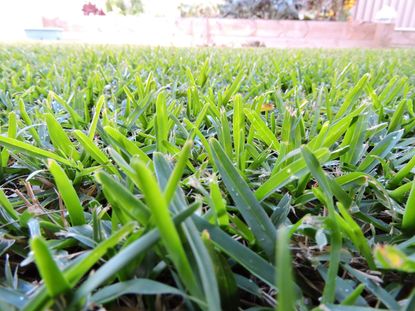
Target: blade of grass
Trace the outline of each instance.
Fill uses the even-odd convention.
[[[133,231],[136,226],[134,223],[128,223],[116,232],[113,233],[110,237],[94,247],[91,251],[83,255],[82,260],[71,266],[63,272],[65,278],[72,287],[77,284],[86,273],[112,248],[122,241],[125,237]],[[46,288],[42,287],[29,302],[25,304],[23,310],[26,311],[35,311],[44,309],[45,306],[50,298]]]
[[[132,219],[136,220],[141,224],[146,225],[149,221],[151,214],[147,207],[129,191],[129,190],[107,173],[103,171],[98,171],[95,175],[95,179],[102,185],[104,193],[106,197],[111,204],[113,208],[116,208],[126,213]]]
[[[372,255],[372,251],[365,236],[364,235],[361,229],[358,225],[349,214],[345,207],[339,201],[337,206],[346,223],[346,227],[350,230],[349,236],[352,241],[360,252],[365,258],[367,262],[370,269],[375,270],[376,266]]]
[[[412,157],[408,163],[403,167],[390,179],[388,184],[388,188],[392,189],[397,187],[402,180],[409,175],[412,170],[415,166],[415,157]]]
[[[164,92],[160,92],[158,96],[156,102],[155,126],[155,130],[157,150],[160,152],[164,152],[165,150],[163,142],[168,140],[169,131],[168,126],[168,115],[166,103],[166,97]]]
[[[272,288],[275,288],[275,284],[276,274],[274,266],[268,262],[251,249],[236,241],[232,237],[216,226],[211,224],[202,218],[194,216],[193,219],[199,231],[207,230],[212,240],[217,247],[246,269],[251,273],[260,279]]]
[[[234,302],[239,300],[238,291],[236,281],[233,273],[227,260],[223,256],[214,246],[207,231],[202,231],[202,240],[213,263],[214,269],[214,274],[216,277],[212,279],[216,282],[215,287],[218,287],[218,293],[220,293],[220,302],[218,298],[215,304],[210,304],[211,310],[218,310],[218,308],[224,310],[234,311],[238,311],[238,305]],[[207,293],[208,303],[212,301],[212,293]]]
[[[186,294],[176,288],[173,287],[160,282],[158,282],[148,279],[139,278],[123,282],[110,285],[101,289],[94,293],[90,299],[92,303],[97,304],[104,304],[112,301],[116,299],[121,296],[128,294],[143,295],[153,295],[172,294],[186,297]]]
[[[50,159],[48,162],[48,166],[50,171],[54,178],[59,192],[64,202],[70,218],[71,224],[75,226],[82,225],[86,223],[82,205],[74,188],[71,182],[63,170],[56,161]]]
[[[213,260],[210,255],[200,236],[200,233],[197,229],[192,219],[188,218],[183,222],[182,227],[185,236],[191,247],[198,269],[193,268],[195,274],[199,274],[201,283],[206,297],[207,309],[212,311],[220,309],[221,304],[217,280],[215,273],[215,268],[213,264]],[[155,171],[160,185],[165,191],[176,169],[173,170],[165,158],[159,153],[155,153],[154,156]],[[181,188],[179,187],[175,187],[175,194],[172,198],[171,205],[172,210],[176,213],[183,210],[187,204],[185,196]],[[187,157],[182,157],[181,161],[185,162]]]
[[[7,136],[10,138],[16,138],[17,130],[17,124],[16,113],[12,111],[8,115],[8,129]],[[9,152],[5,147],[1,152],[1,166],[3,167],[7,167],[9,160]]]
[[[54,260],[44,239],[40,236],[35,236],[30,243],[31,248],[34,254],[34,258],[36,265],[43,280],[50,296],[55,297],[59,295],[69,291],[70,287],[68,282]]]
[[[395,146],[399,141],[403,134],[403,129],[398,131],[392,132],[385,136],[381,142],[377,143],[375,147],[369,152],[364,160],[360,164],[357,169],[359,171],[368,172],[375,168],[379,161],[376,157],[385,158],[389,153]]]
[[[229,223],[229,216],[227,212],[226,206],[226,202],[223,198],[218,184],[217,178],[215,175],[211,177],[213,178],[209,184],[210,190],[210,195],[212,207],[215,213],[216,218],[217,222],[220,226],[227,226]]]
[[[29,131],[35,141],[37,145],[41,146],[42,145],[40,137],[38,133],[34,127],[33,126],[32,127],[33,123],[28,114],[26,111],[25,104],[22,98],[21,100],[20,98],[19,103],[20,115],[21,117],[29,128]]]
[[[146,153],[141,150],[135,143],[129,140],[129,139],[116,129],[110,126],[106,126],[105,125],[104,130],[118,146],[127,152],[132,156],[136,155],[140,157],[143,161],[147,163],[147,164],[152,163],[151,160]]]
[[[79,128],[79,124],[82,123],[82,117],[61,97],[54,92],[50,90],[49,95],[50,97],[56,100],[56,102],[57,102],[64,107],[66,111],[68,111],[70,115],[75,128]]]
[[[239,90],[237,89],[239,89],[244,77],[244,71],[242,70],[240,70],[238,74],[234,79],[231,85],[227,88],[223,94],[222,99],[223,100],[219,101],[219,106],[226,105],[234,94]]]
[[[94,138],[98,122],[101,111],[103,106],[105,102],[105,96],[103,95],[101,95],[98,100],[96,105],[92,121],[88,130],[88,136],[91,140]]]
[[[356,84],[347,94],[343,103],[340,107],[334,119],[338,119],[351,109],[352,105],[356,102],[358,97],[364,88],[368,81],[370,77],[370,73],[369,75],[368,73],[362,76],[362,77]]]
[[[234,155],[236,163],[238,163],[238,167],[241,168],[241,157],[243,153],[245,140],[245,116],[243,110],[243,104],[241,95],[237,94],[234,99],[233,123],[233,133]]]
[[[120,270],[126,266],[135,259],[138,255],[154,246],[158,241],[160,237],[160,233],[158,229],[155,228],[145,234],[121,250],[113,257],[104,264],[75,291],[71,301],[72,307],[76,307],[76,304],[84,297],[91,293],[95,289],[97,288],[107,280],[112,277]],[[179,224],[192,214],[198,206],[194,205],[181,213],[174,218],[175,225]]]
[[[334,302],[335,297],[336,279],[339,267],[340,259],[340,252],[342,244],[342,240],[338,225],[336,218],[336,212],[333,203],[333,196],[329,180],[321,167],[317,157],[313,154],[311,150],[304,145],[301,149],[302,154],[312,175],[316,178],[325,196],[325,202],[327,206],[329,214],[327,221],[331,229],[331,241],[330,262],[326,285],[325,283],[322,299],[322,303],[330,303]]]
[[[412,183],[411,189],[409,193],[409,196],[406,203],[405,209],[402,220],[402,229],[406,231],[411,233],[415,232],[415,177]]]
[[[360,282],[364,284],[367,290],[377,297],[389,310],[400,310],[400,306],[393,297],[386,290],[379,286],[372,280],[363,273],[353,268],[348,265],[343,265],[344,269],[347,271]]]
[[[400,128],[401,125],[403,120],[403,116],[406,108],[409,101],[409,99],[407,100],[401,100],[391,118],[388,128],[388,132],[392,132]]]
[[[240,212],[251,229],[257,240],[258,245],[264,250],[269,258],[273,258],[274,256],[275,241],[276,231],[270,219],[255,197],[248,185],[242,178],[216,139],[211,139],[210,144],[214,160],[221,176],[228,190]]]
[[[11,203],[5,194],[3,190],[3,189],[0,188],[0,204],[12,219],[16,220],[19,218],[19,214],[13,207]]]
[[[111,163],[110,159],[106,156],[104,152],[99,149],[90,138],[81,131],[80,130],[76,130],[75,129],[74,134],[76,138],[95,161],[102,165],[106,168],[112,173],[116,175],[120,175],[119,174],[117,170]]]
[[[12,150],[18,151],[33,157],[41,159],[45,159],[49,158],[57,161],[68,166],[76,166],[73,162],[55,154],[51,152],[32,146],[32,145],[12,138],[0,136],[0,144]]]
[[[170,216],[166,198],[163,194],[153,174],[139,158],[133,158],[131,164],[132,167],[135,171],[140,182],[140,186],[146,201],[152,213],[156,225],[160,232],[161,239],[169,254],[183,282],[189,291],[194,293],[198,293],[198,286],[180,239],[179,235]]]
[[[288,184],[297,178],[300,178],[310,172],[304,159],[298,159],[284,168],[274,174],[256,190],[255,195],[258,200],[263,200],[274,192]],[[324,148],[319,150],[315,152],[317,159],[323,163],[327,161],[330,157],[330,153],[328,149]]]
[[[15,307],[19,309],[21,309],[28,300],[28,298],[24,295],[23,294],[11,289],[7,288],[0,287],[0,301],[6,303]],[[7,310],[6,308],[3,310]]]
[[[296,288],[293,276],[292,261],[290,247],[290,230],[286,227],[281,227],[278,231],[277,245],[276,250],[276,257],[277,277],[276,282],[278,290],[278,307],[276,306],[276,311],[280,310],[293,311],[297,310],[296,307],[296,294],[295,290]]]
[[[350,294],[350,295],[345,298],[341,303],[341,305],[351,305],[355,304],[355,303],[358,298],[362,293],[365,288],[365,285],[363,284],[359,284]]]
[[[191,141],[187,141],[184,145],[178,157],[177,162],[172,173],[171,174],[164,190],[164,194],[167,205],[169,204],[173,197],[180,182],[180,180],[186,167],[186,163],[189,157],[193,144]]]
[[[75,161],[80,159],[80,154],[77,152],[75,147],[65,132],[62,127],[52,114],[46,113],[45,118],[46,116],[46,122],[48,129],[49,134],[51,141],[55,148],[59,150],[68,158],[73,158]]]
[[[279,152],[280,148],[280,144],[277,139],[275,135],[264,122],[261,118],[258,113],[255,112],[248,109],[244,109],[244,112],[246,116],[249,120],[251,124],[258,132],[257,137],[261,140],[269,147],[278,152]]]

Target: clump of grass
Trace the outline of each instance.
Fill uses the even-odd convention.
[[[222,310],[412,310],[415,297],[411,290],[415,283],[411,276],[415,270],[413,233],[415,229],[414,136],[415,128],[413,50],[347,51],[200,50],[50,46],[46,54],[43,46],[8,46],[0,51],[0,156],[0,254],[4,267],[0,282],[0,310],[79,310],[101,306],[109,310],[127,306],[141,309]]]

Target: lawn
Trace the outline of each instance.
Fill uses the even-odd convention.
[[[415,310],[415,166],[415,50],[352,50],[190,49],[52,45],[3,45],[0,51],[0,261],[0,310],[256,310],[331,310],[335,311],[384,310]]]

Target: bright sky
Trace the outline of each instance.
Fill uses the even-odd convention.
[[[89,2],[96,4],[100,8],[105,8],[105,0],[13,0],[0,0],[0,39],[10,39],[24,37],[24,28],[38,28],[42,26],[42,17],[55,18],[59,18],[65,20],[75,19],[82,16],[82,5]],[[179,15],[177,7],[180,3],[194,4],[199,3],[220,3],[224,0],[142,0],[145,10],[145,15],[156,16],[166,16],[175,17]]]
[[[14,19],[17,17],[23,17],[26,19],[32,20],[36,17],[43,16],[59,16],[65,18],[65,17],[82,15],[82,4],[90,2],[96,4],[98,8],[104,8],[106,0],[21,0],[0,0],[0,17],[6,17],[9,19]],[[220,3],[224,0],[141,0],[145,8],[145,13],[151,15],[173,15],[178,13],[176,9],[180,3],[192,4],[203,3]]]

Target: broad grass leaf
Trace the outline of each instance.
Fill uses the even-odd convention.
[[[210,143],[211,148],[215,163],[224,182],[237,207],[247,223],[250,226],[259,246],[263,249],[269,258],[273,258],[274,256],[276,231],[269,217],[264,210],[247,184],[241,176],[223,150],[218,141],[212,139]]]

